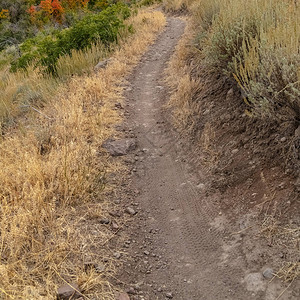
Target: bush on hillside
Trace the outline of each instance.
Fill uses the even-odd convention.
[[[97,14],[87,16],[70,28],[58,31],[54,34],[47,36],[38,36],[24,42],[20,47],[22,55],[19,59],[12,63],[12,70],[14,71],[21,68],[26,69],[28,65],[33,64],[46,67],[47,71],[54,74],[56,70],[56,63],[59,57],[65,54],[71,54],[71,50],[81,50],[89,47],[99,40],[105,45],[117,42],[120,31],[125,28],[124,20],[130,16],[130,10],[127,6],[120,4],[116,4]]]
[[[298,21],[300,17],[300,7],[295,1],[285,0],[262,0],[258,2],[254,0],[203,0],[196,13],[203,15],[203,8],[200,14],[200,7],[213,1],[215,7],[219,6],[219,9],[212,18],[211,26],[207,29],[206,39],[199,46],[205,55],[207,64],[218,69],[237,80],[245,95],[245,100],[250,106],[250,114],[262,117],[269,117],[285,121],[300,122],[300,74],[299,70],[300,54],[300,26]]]

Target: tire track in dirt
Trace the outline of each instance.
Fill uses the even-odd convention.
[[[245,271],[241,266],[233,266],[221,263],[225,236],[224,231],[217,230],[211,223],[219,214],[212,199],[211,204],[196,186],[195,181],[188,170],[190,166],[186,161],[189,153],[184,153],[177,137],[166,120],[164,110],[167,99],[167,93],[162,83],[164,70],[185,28],[185,22],[179,18],[170,17],[165,30],[143,58],[130,79],[130,88],[126,95],[129,113],[128,122],[133,129],[138,141],[139,150],[139,157],[133,177],[133,188],[140,191],[137,201],[141,207],[141,211],[134,221],[132,237],[134,242],[130,250],[131,261],[128,266],[123,280],[131,284],[143,281],[143,292],[135,294],[131,299],[165,299],[169,297],[175,299],[191,300],[256,299],[266,299],[246,290],[242,282]]]

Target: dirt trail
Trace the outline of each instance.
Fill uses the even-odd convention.
[[[231,250],[229,246],[239,241],[229,238],[230,234],[227,228],[222,226],[222,217],[214,199],[206,199],[201,182],[201,174],[193,175],[190,164],[186,162],[189,156],[168,123],[163,107],[167,100],[167,93],[163,84],[163,73],[167,63],[185,28],[185,22],[179,18],[169,17],[166,29],[144,57],[136,69],[130,80],[130,87],[126,93],[127,105],[129,113],[128,122],[134,133],[137,137],[139,149],[135,158],[136,163],[133,172],[133,188],[139,191],[136,201],[140,207],[140,211],[130,226],[133,231],[128,249],[131,260],[127,265],[123,275],[123,280],[129,284],[136,284],[137,290],[131,289],[132,299],[164,299],[168,298],[189,300],[248,299],[276,299],[266,295],[264,289],[256,286],[262,283],[256,282],[255,276],[249,279],[248,289],[243,281],[246,271],[239,259],[238,254],[234,263],[226,260]]]

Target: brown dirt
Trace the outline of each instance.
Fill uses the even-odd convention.
[[[270,178],[270,170],[263,168],[258,171],[251,167],[247,173],[242,163],[244,153],[232,151],[227,158],[235,162],[230,163],[232,174],[224,168],[224,172],[215,176],[208,176],[207,167],[199,168],[199,159],[194,158],[202,153],[188,141],[175,132],[170,124],[170,115],[165,108],[168,98],[166,87],[162,85],[164,70],[184,30],[185,23],[181,18],[169,17],[166,29],[144,57],[130,78],[126,93],[125,123],[120,127],[128,137],[136,137],[139,146],[135,153],[126,156],[125,160],[131,171],[129,183],[120,188],[121,205],[134,207],[138,214],[129,217],[123,233],[124,241],[122,252],[123,267],[119,278],[123,281],[115,281],[121,290],[126,290],[132,299],[149,300],[170,298],[187,300],[256,299],[275,300],[285,288],[277,278],[271,281],[263,278],[262,273],[266,267],[274,268],[273,263],[277,266],[281,258],[273,258],[278,254],[274,247],[257,235],[259,226],[254,221],[258,210],[254,209],[258,203],[268,200],[264,196],[271,197],[265,177]],[[299,299],[299,289],[294,281],[280,299]],[[282,196],[288,195],[291,190],[285,183],[278,193]],[[219,91],[228,92],[224,86],[218,86],[216,98]],[[228,131],[228,135],[223,137],[224,141],[237,132]],[[229,150],[237,148],[236,142],[231,142]],[[230,114],[224,122],[230,122]],[[224,143],[219,135],[220,145]],[[233,159],[234,153],[240,158]],[[255,161],[251,166],[259,164]]]

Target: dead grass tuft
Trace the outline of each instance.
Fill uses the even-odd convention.
[[[13,133],[7,135],[0,145],[0,196],[1,200],[0,215],[1,242],[0,247],[0,293],[2,299],[55,299],[57,286],[63,283],[78,281],[86,298],[113,299],[112,288],[108,280],[114,273],[114,265],[111,258],[105,260],[105,272],[87,271],[84,266],[86,260],[102,264],[109,254],[103,252],[104,246],[112,233],[106,232],[98,222],[92,222],[91,217],[103,215],[109,204],[105,198],[105,192],[109,188],[106,175],[120,171],[121,167],[116,163],[112,163],[101,149],[101,144],[115,133],[114,125],[121,120],[114,104],[121,99],[121,83],[154,38],[156,33],[165,26],[165,18],[161,12],[141,11],[130,20],[136,29],[135,34],[121,44],[114,54],[111,62],[108,67],[91,76],[75,76],[68,85],[62,86],[55,94],[55,85],[49,91],[47,86],[47,96],[41,91],[42,96],[47,98],[42,109],[33,111]],[[15,82],[11,88],[8,83],[18,78],[10,77],[6,84],[5,93],[15,93],[18,88]],[[31,82],[35,75],[40,80],[39,73],[31,74],[23,79]],[[36,85],[30,91],[37,92]]]
[[[285,263],[284,265],[276,274],[277,277],[285,281],[286,282],[292,282],[298,278],[300,278],[300,262],[292,263],[288,262],[290,263]]]

